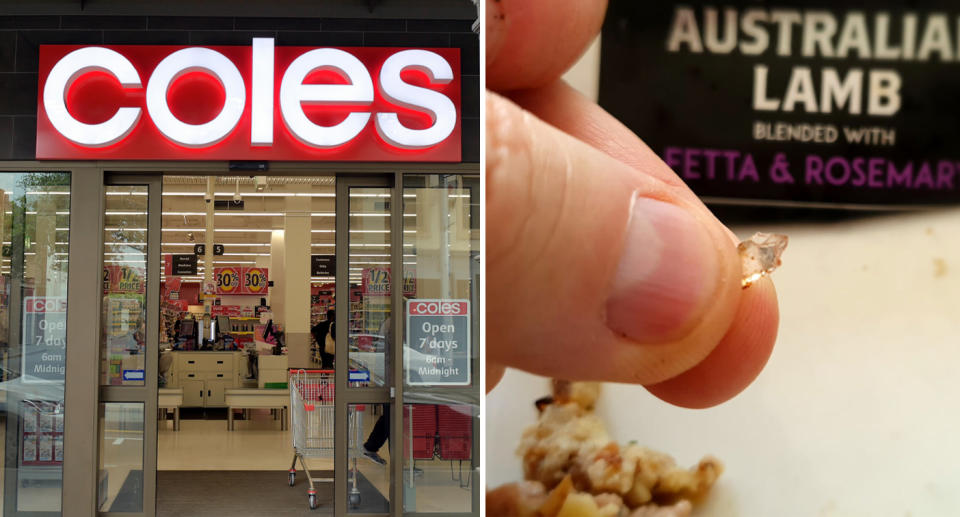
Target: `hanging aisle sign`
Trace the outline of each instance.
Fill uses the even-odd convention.
[[[459,162],[461,158],[460,57],[459,48],[409,48],[357,47],[343,48],[275,47],[273,38],[253,38],[250,46],[108,46],[40,45],[36,159],[131,160],[224,160],[270,161],[289,160]]]

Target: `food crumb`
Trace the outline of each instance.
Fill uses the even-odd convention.
[[[939,257],[933,259],[934,271],[934,277],[939,278],[947,275],[948,271],[948,267],[944,259]]]

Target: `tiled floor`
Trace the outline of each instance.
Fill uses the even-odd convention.
[[[227,433],[225,420],[182,420],[180,432],[171,431],[172,423],[168,422],[159,432],[158,445],[158,469],[166,470],[287,470],[293,457],[291,430],[279,431],[279,422],[272,420],[267,410],[255,411],[251,421],[235,421],[235,431]],[[416,510],[421,511],[469,512],[471,507],[471,488],[461,488],[459,478],[470,479],[469,466],[442,460],[416,461],[416,467],[423,470],[423,475],[416,476]],[[385,497],[389,497],[389,467],[381,467],[366,459],[359,459],[356,464],[360,471]],[[332,458],[310,458],[307,463],[311,470],[333,470]],[[372,414],[364,417],[362,437],[366,437],[376,419]],[[388,458],[388,450],[386,446],[380,452],[383,457]],[[171,495],[158,493],[158,499]]]
[[[254,411],[252,420],[239,420],[235,422],[235,431],[227,432],[225,420],[182,420],[180,431],[172,431],[172,421],[162,422],[158,437],[158,469],[168,471],[213,471],[266,470],[286,471],[290,466],[293,455],[291,430],[281,431],[279,421],[273,420],[268,410]],[[439,460],[427,461],[417,460],[416,465],[424,474],[415,476],[415,505],[417,511],[470,512],[472,487],[461,487],[461,480],[471,479],[469,465]],[[106,469],[108,477],[106,500],[103,509],[110,508],[131,468],[139,468],[137,464],[142,456],[142,438],[139,431],[111,431],[105,440],[109,440],[111,453]],[[356,462],[359,470],[385,497],[389,497],[389,470],[363,458]],[[54,488],[34,488],[31,499],[57,506],[59,490]],[[308,465],[312,470],[333,470],[332,458],[309,458]],[[364,419],[362,437],[366,436],[376,419],[372,414]],[[278,479],[278,489],[289,489],[282,474]],[[157,491],[158,500],[178,496]],[[0,468],[0,499],[2,494],[4,472]],[[380,455],[389,459],[389,451],[385,446]]]

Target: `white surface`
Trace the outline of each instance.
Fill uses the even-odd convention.
[[[709,410],[684,410],[661,402],[640,387],[608,384],[599,409],[609,422],[612,436],[623,442],[633,439],[674,456],[684,465],[693,464],[702,454],[714,454],[727,464],[726,474],[697,516],[939,516],[960,514],[960,445],[960,377],[956,372],[960,357],[960,239],[960,210],[872,217],[850,222],[734,229],[741,238],[758,229],[787,232],[791,239],[782,269],[774,274],[781,306],[780,336],[772,357],[757,382],[731,401]],[[512,450],[522,429],[534,420],[532,401],[547,392],[543,379],[512,371],[487,399],[487,444],[511,444],[507,447],[488,446],[489,487],[521,477],[519,463]]]

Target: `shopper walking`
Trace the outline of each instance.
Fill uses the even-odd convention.
[[[333,369],[335,356],[333,353],[327,353],[325,346],[326,336],[329,334],[335,341],[335,310],[331,309],[327,311],[326,320],[319,322],[311,328],[311,333],[317,345],[321,359],[321,368],[326,369]]]

